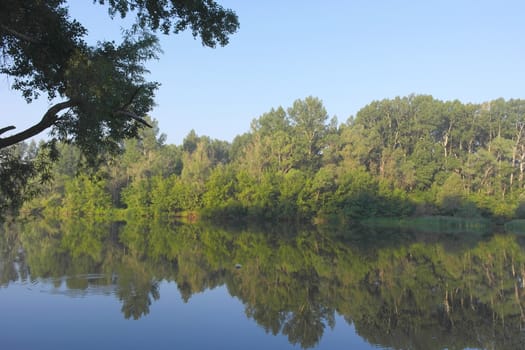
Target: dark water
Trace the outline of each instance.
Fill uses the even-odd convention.
[[[161,222],[100,223],[77,219],[63,222],[36,221],[4,227],[0,240],[0,349],[301,349],[525,349],[525,249],[522,237],[511,234],[404,232],[359,227],[302,229],[281,226],[270,228],[224,228],[174,225]]]

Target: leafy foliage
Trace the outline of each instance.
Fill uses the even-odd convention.
[[[200,214],[209,218],[294,221],[313,220],[321,221],[332,220],[353,221],[377,216],[398,217],[435,214],[462,217],[487,217],[504,219],[523,214],[519,204],[525,194],[525,138],[521,136],[525,105],[522,100],[496,101],[475,106],[436,100],[428,96],[410,96],[391,100],[376,101],[360,110],[357,116],[338,126],[329,119],[321,101],[312,97],[295,101],[291,108],[274,108],[253,121],[250,132],[236,138],[232,144],[190,132],[180,146],[164,144],[165,135],[160,134],[155,121],[145,118],[154,128],[141,130],[138,138],[122,143],[122,153],[101,164],[105,187],[111,190],[114,206],[124,207],[143,216]],[[64,167],[55,174],[63,178],[61,172],[72,173]],[[63,151],[67,153],[68,146],[62,145]]]
[[[39,1],[35,0],[14,1],[8,0],[0,3],[0,74],[13,79],[12,89],[19,91],[28,103],[44,94],[51,101],[51,107],[44,112],[39,122],[24,130],[7,136],[1,136],[17,128],[14,124],[0,128],[0,150],[17,144],[46,130],[50,130],[50,145],[59,141],[76,145],[90,166],[99,165],[101,156],[121,151],[121,141],[139,136],[139,131],[146,126],[152,127],[144,118],[154,105],[154,93],[159,84],[146,80],[145,62],[156,58],[159,51],[158,38],[152,33],[158,30],[165,34],[178,33],[189,27],[195,37],[199,36],[204,46],[213,47],[228,44],[228,36],[234,33],[240,25],[234,12],[208,0],[176,1],[135,1],[99,0],[92,3],[107,4],[110,16],[118,14],[123,17],[132,14],[136,15],[136,24],[127,31],[121,43],[103,41],[94,46],[88,45],[84,39],[88,32],[83,25],[69,16],[66,0]],[[15,166],[16,157],[8,159],[4,152],[4,173],[10,168],[10,176],[4,176],[4,182],[19,175],[27,177],[6,187],[24,187],[34,173],[28,167],[27,161]],[[16,195],[4,189],[4,195]],[[16,206],[18,199],[8,198]]]

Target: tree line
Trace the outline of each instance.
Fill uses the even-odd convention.
[[[116,207],[141,216],[198,214],[205,217],[298,220],[337,218],[348,220],[379,216],[444,215],[467,217],[518,218],[525,216],[524,195],[525,147],[525,101],[517,99],[500,99],[478,104],[439,100],[427,95],[411,95],[371,102],[342,124],[330,117],[319,98],[311,97],[296,100],[290,108],[276,107],[252,121],[249,131],[228,142],[197,135],[193,130],[185,137],[181,145],[167,144],[165,135],[160,133],[155,120],[147,119],[153,127],[142,129],[138,139],[128,139],[119,143],[119,154],[108,153],[100,159],[97,166],[87,172],[83,155],[76,147],[67,143],[58,143],[58,161],[49,165],[49,174],[55,181],[40,186],[40,195],[27,206],[26,210],[46,210],[61,215],[101,215]],[[21,144],[10,149],[10,156],[42,163],[51,156],[45,147]]]

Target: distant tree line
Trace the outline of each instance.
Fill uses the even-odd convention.
[[[313,97],[297,100],[287,109],[278,107],[253,120],[249,131],[236,137],[231,143],[190,132],[181,145],[165,144],[165,135],[160,134],[155,120],[148,120],[154,127],[140,130],[140,138],[120,141],[120,155],[108,154],[94,170],[86,171],[82,155],[75,146],[64,143],[57,144],[61,157],[48,171],[55,181],[39,186],[41,195],[27,205],[26,210],[45,210],[60,215],[102,215],[116,207],[141,216],[174,215],[191,212],[215,218],[247,218],[293,220],[323,219],[333,217],[349,220],[377,216],[444,215],[475,217],[509,218],[525,216],[525,100],[499,99],[480,104],[462,103],[458,101],[441,101],[427,95],[411,95],[371,102],[343,124],[329,117],[320,99]],[[9,149],[9,157],[45,159],[45,150],[33,145],[22,144]]]

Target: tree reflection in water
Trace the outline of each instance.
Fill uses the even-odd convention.
[[[105,223],[76,219],[69,221],[47,222],[43,220],[4,227],[0,239],[0,283],[3,287],[16,280],[39,279],[52,279],[56,285],[66,281],[66,289],[87,291],[110,287],[121,302],[123,317],[137,319],[148,314],[152,303],[160,298],[159,286],[162,281],[172,281],[176,283],[184,301],[189,301],[193,294],[222,285],[226,285],[230,294],[243,302],[247,317],[254,320],[269,333],[286,335],[291,343],[307,348],[316,347],[326,329],[335,327],[335,315],[342,315],[347,322],[354,325],[357,333],[371,343],[386,347],[410,349],[479,348],[519,348],[525,341],[525,251],[521,237],[512,235],[491,235],[383,232],[360,228],[353,231],[334,229],[300,230],[263,232],[252,229],[231,230],[220,228],[168,224],[160,221],[140,221],[124,223]],[[99,278],[82,278],[96,273]]]

